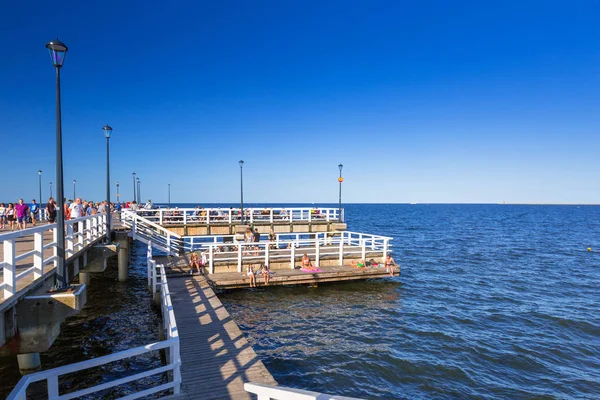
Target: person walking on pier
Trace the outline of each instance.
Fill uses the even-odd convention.
[[[6,222],[6,208],[5,203],[0,203],[0,230],[2,230],[5,228]]]
[[[16,219],[14,206],[13,203],[8,203],[8,206],[6,212],[6,217],[12,232],[14,229],[14,223]]]
[[[57,214],[56,208],[56,204],[53,198],[54,197],[50,197],[46,206],[46,211],[48,218],[48,222],[53,224],[56,220]]]
[[[27,220],[29,212],[29,208],[28,205],[24,204],[24,203],[23,199],[19,199],[19,203],[15,205],[15,210],[17,218],[17,225],[18,229],[22,229],[22,230],[26,229],[27,224]]]
[[[36,215],[39,209],[39,205],[37,204],[35,199],[32,199],[32,202],[30,206],[29,207],[32,224],[32,226],[36,227]]]

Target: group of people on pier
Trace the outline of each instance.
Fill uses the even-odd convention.
[[[25,229],[27,228],[27,223],[31,222],[33,226],[36,226],[37,219],[39,219],[38,215],[40,208],[35,199],[29,204],[24,203],[24,201],[21,197],[16,203],[0,203],[0,230],[3,230],[9,227],[11,231]]]

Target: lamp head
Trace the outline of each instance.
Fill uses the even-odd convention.
[[[66,56],[66,52],[68,51],[68,47],[57,38],[51,41],[46,44],[46,48],[48,49],[53,65],[58,68],[62,67],[64,60]]]
[[[242,168],[244,163],[244,161],[242,160],[239,161],[240,168]]]
[[[40,175],[42,175],[42,170],[38,170],[38,175],[42,176]]]
[[[106,125],[102,128],[105,134],[106,138],[110,138],[111,134],[113,129],[108,125]]]
[[[340,172],[342,172],[343,166],[340,162],[340,164],[338,166]]]

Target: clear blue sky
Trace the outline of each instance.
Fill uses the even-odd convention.
[[[105,141],[101,128],[108,123],[114,128],[111,140],[112,196],[118,179],[123,199],[132,198],[132,171],[142,180],[142,196],[159,203],[167,200],[167,182],[172,184],[172,202],[236,202],[239,198],[239,160],[244,159],[245,202],[338,202],[338,163],[344,163],[343,201],[353,202],[499,202],[600,203],[600,3],[596,1],[520,1],[516,2],[456,1],[237,1],[124,1],[2,2],[0,28],[5,46],[0,71],[0,119],[2,143],[0,201],[37,197],[37,169],[43,169],[43,198],[48,198],[48,181],[55,181],[55,80],[45,44],[57,36],[70,47],[62,72],[62,102],[66,196],[72,197],[72,179],[78,180],[77,192],[86,199],[102,200],[105,192]]]

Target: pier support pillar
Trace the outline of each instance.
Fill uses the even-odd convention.
[[[19,369],[21,374],[24,375],[37,371],[41,369],[41,364],[40,357],[39,353],[32,353],[18,354],[17,356]]]
[[[128,237],[126,233],[116,233],[116,239],[118,242],[118,276],[119,282],[126,282],[128,278],[129,252],[129,244]]]
[[[80,283],[87,285],[85,286],[90,286],[91,274],[88,272],[86,272],[80,271],[79,276]]]

